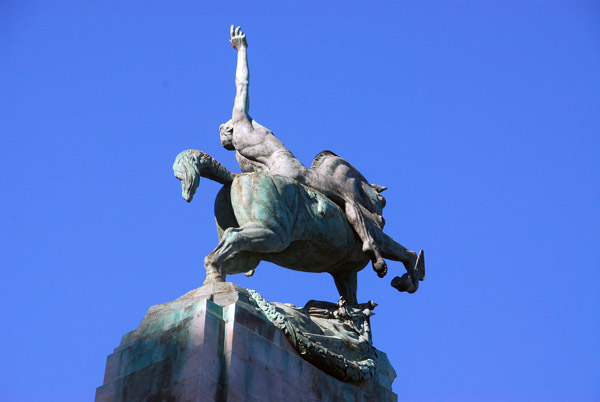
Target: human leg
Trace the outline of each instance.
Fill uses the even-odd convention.
[[[382,236],[384,235],[373,214],[360,205],[353,201],[345,201],[345,211],[348,221],[355,231],[363,243],[362,250],[371,259],[373,268],[379,277],[383,278],[387,273],[387,265],[381,254],[379,245],[382,241]]]

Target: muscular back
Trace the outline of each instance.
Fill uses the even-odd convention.
[[[254,171],[258,170],[257,164],[265,167],[267,171],[276,174],[297,179],[301,176],[306,174],[308,170],[284,145],[270,130],[253,120],[243,117],[233,123],[233,145],[237,152],[237,158],[243,171],[245,172],[243,164]]]

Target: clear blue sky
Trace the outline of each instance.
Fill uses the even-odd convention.
[[[211,206],[220,185],[204,180],[192,204],[185,203],[171,169],[175,155],[187,148],[203,149],[234,171],[239,171],[232,153],[220,148],[218,125],[229,119],[234,95],[235,52],[228,43],[229,24],[241,25],[248,36],[253,118],[270,128],[306,165],[322,149],[330,149],[351,161],[372,182],[387,186],[386,230],[408,248],[426,250],[427,276],[416,295],[399,294],[388,283],[403,267],[390,262],[391,275],[381,281],[368,266],[359,276],[359,300],[380,303],[372,322],[375,346],[387,352],[399,375],[393,387],[403,401],[600,401],[600,55],[600,4],[589,1],[511,1],[311,2],[290,6],[265,2],[215,2],[4,1],[0,3],[0,268],[1,333],[0,392],[1,401],[90,401],[103,379],[105,360],[125,332],[135,329],[151,305],[170,301],[203,283],[203,257],[218,244]],[[229,277],[237,284],[258,290],[269,300],[303,305],[308,299],[338,300],[332,279],[326,274],[302,274],[262,263],[253,278]]]

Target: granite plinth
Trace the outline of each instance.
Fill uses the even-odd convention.
[[[379,352],[376,375],[371,380],[355,383],[343,382],[327,374],[303,359],[290,344],[281,330],[271,324],[250,302],[246,290],[231,282],[207,285],[194,290],[172,302],[151,307],[138,328],[124,335],[120,344],[107,359],[104,384],[96,390],[96,402],[121,401],[194,401],[290,401],[396,401],[397,397],[390,388],[396,375],[384,353]]]

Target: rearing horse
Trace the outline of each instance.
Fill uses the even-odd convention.
[[[206,272],[205,284],[224,281],[227,274],[245,273],[250,276],[260,261],[268,261],[283,267],[299,271],[319,273],[327,272],[332,275],[339,293],[350,304],[356,304],[357,273],[367,265],[370,259],[362,250],[362,241],[351,228],[342,209],[324,195],[301,184],[292,178],[266,173],[255,173],[233,174],[206,153],[196,150],[185,150],[178,155],[173,166],[175,176],[182,181],[182,196],[187,202],[191,201],[199,184],[200,177],[205,177],[225,185],[215,199],[215,214],[220,243],[204,260]],[[415,292],[425,273],[423,250],[418,255],[402,246],[385,233],[381,251],[384,258],[403,262],[408,273],[393,279],[391,285],[400,291]]]

